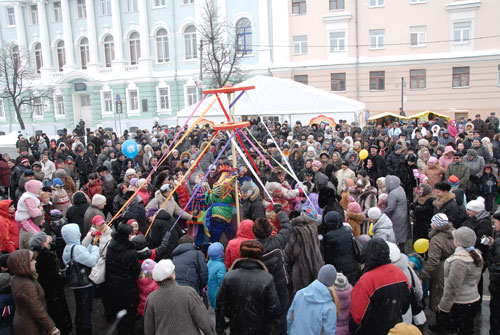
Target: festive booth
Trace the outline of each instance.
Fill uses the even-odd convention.
[[[314,124],[320,125],[323,124],[330,125],[328,126],[334,127],[336,124],[335,120],[333,118],[325,116],[326,115],[321,115],[319,116],[314,118],[313,117],[309,123],[309,126],[311,126]]]
[[[431,119],[436,118],[434,117],[444,118],[449,121],[450,119],[450,117],[446,115],[431,111],[425,111],[409,116],[408,119],[418,119],[424,122],[428,122],[430,118]]]

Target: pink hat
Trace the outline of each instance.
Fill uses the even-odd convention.
[[[144,274],[148,275],[152,275],[152,272],[155,267],[157,263],[154,260],[150,259],[145,259],[141,266],[141,270],[142,270]]]
[[[320,168],[322,167],[322,163],[320,161],[316,160],[315,159],[312,163],[313,166],[316,166]]]
[[[430,157],[428,161],[428,163],[432,164],[436,164],[438,161],[439,160],[435,157]]]
[[[355,202],[352,202],[348,204],[348,206],[347,210],[354,213],[361,213],[361,209],[359,204]]]
[[[446,145],[444,154],[450,153],[454,153],[455,151],[452,146],[447,146]]]

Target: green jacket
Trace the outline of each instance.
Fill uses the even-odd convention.
[[[469,179],[470,175],[470,171],[469,167],[462,163],[456,164],[458,163],[453,162],[452,163],[448,165],[445,175],[445,180],[447,181],[451,175],[455,175],[460,181],[459,187],[465,189],[466,189]]]
[[[233,192],[229,193],[225,198],[226,199],[221,199],[216,196],[211,192],[206,192],[206,204],[211,207],[213,204],[220,203],[228,204],[231,206],[227,207],[214,205],[212,209],[212,218],[218,218],[227,222],[231,222],[234,205],[235,202]]]

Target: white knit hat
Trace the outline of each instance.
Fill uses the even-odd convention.
[[[386,241],[387,245],[388,244],[390,252],[389,256],[391,261],[391,263],[396,263],[401,257],[401,252],[398,246],[394,243]]]
[[[439,214],[435,214],[432,218],[430,222],[436,226],[442,226],[448,223],[449,221],[447,215],[443,213],[437,213]]]
[[[380,209],[377,207],[373,207],[368,210],[368,216],[370,219],[377,220],[381,217],[382,213]]]
[[[473,200],[467,203],[467,210],[470,210],[477,213],[482,212],[484,209],[485,211],[485,203],[484,198],[480,197],[479,197],[475,200]]]
[[[106,199],[103,195],[99,194],[95,194],[92,199],[92,205],[97,206],[102,205],[106,203]]]
[[[136,174],[136,170],[131,168],[129,169],[127,169],[125,175],[129,176],[128,175]]]
[[[175,266],[171,260],[169,259],[159,261],[152,271],[152,276],[154,281],[159,282],[163,281],[170,277],[174,272],[175,268]]]

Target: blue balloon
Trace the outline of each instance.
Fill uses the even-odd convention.
[[[122,145],[122,151],[124,155],[128,158],[134,159],[137,156],[138,152],[138,144],[133,140],[126,140]]]

